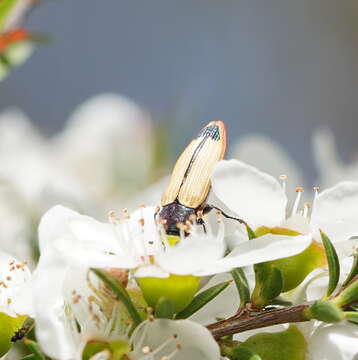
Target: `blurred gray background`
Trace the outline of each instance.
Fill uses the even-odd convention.
[[[24,66],[15,70],[0,86],[0,108],[15,105],[21,107],[48,135],[60,129],[75,106],[96,93],[110,91],[122,93],[148,108],[156,119],[167,118],[170,123],[170,136],[175,152],[180,150],[200,127],[210,120],[222,119],[227,123],[231,140],[248,133],[259,132],[270,136],[283,145],[310,177],[315,176],[311,152],[311,132],[319,126],[328,125],[336,134],[340,152],[347,161],[357,148],[358,78],[358,4],[356,0],[129,0],[47,0],[29,16],[28,26],[31,30],[46,32],[54,37],[53,45],[39,48]]]

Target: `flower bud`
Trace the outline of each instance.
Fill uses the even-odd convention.
[[[329,301],[316,301],[305,313],[308,318],[313,318],[324,322],[331,323],[338,322],[344,319],[344,315],[340,308],[331,302]]]

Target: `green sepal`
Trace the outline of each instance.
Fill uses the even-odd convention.
[[[240,306],[241,308],[245,307],[246,304],[250,302],[250,293],[249,284],[243,269],[241,268],[236,268],[231,271],[231,274],[235,283],[237,289],[239,293],[240,299]]]
[[[36,342],[25,337],[24,342],[34,356],[36,360],[46,360],[46,358],[39,346]]]
[[[224,290],[227,288],[232,281],[226,281],[215,285],[206,290],[201,292],[193,298],[190,304],[176,315],[176,319],[184,319],[189,317],[203,307],[217,296]]]
[[[142,321],[141,317],[127,292],[120,283],[119,281],[105,271],[98,269],[91,269],[97,276],[100,279],[104,282],[104,284],[108,286],[123,304],[126,308],[132,319],[135,326],[139,325]]]
[[[340,272],[340,265],[338,257],[334,247],[332,243],[326,234],[321,230],[320,231],[320,232],[322,240],[325,250],[328,264],[329,274],[329,281],[326,293],[327,298],[328,297],[333,293],[337,286],[339,280]]]
[[[303,335],[293,324],[287,330],[275,333],[260,333],[252,336],[242,343],[240,347],[251,350],[254,353],[259,355],[262,359],[267,360],[305,360],[306,358],[307,344]]]
[[[173,319],[174,315],[174,305],[172,301],[162,296],[158,300],[155,309],[155,316],[156,318],[160,318]]]
[[[198,290],[200,281],[200,277],[189,275],[176,275],[172,274],[167,278],[145,277],[136,278],[136,279],[145,299],[149,306],[153,307],[154,309],[160,297],[164,297],[169,300],[174,304],[174,312],[177,313],[181,311],[189,305],[193,299],[195,294]]]
[[[4,313],[0,313],[0,358],[7,353],[13,344],[11,340],[16,333],[22,326],[27,316],[12,317]]]
[[[352,267],[349,274],[344,282],[343,281],[342,287],[343,287],[347,286],[350,281],[353,280],[354,277],[358,275],[358,251],[355,251],[353,255],[354,257],[354,258],[353,262]]]
[[[343,290],[340,292],[338,296],[331,300],[333,302],[338,306],[341,307],[352,304],[354,302],[358,300],[358,279],[352,283]]]
[[[316,319],[328,323],[333,323],[341,321],[345,318],[340,308],[333,303],[329,301],[316,301],[312,306],[305,311],[305,315],[311,319]]]

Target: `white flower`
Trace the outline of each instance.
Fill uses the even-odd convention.
[[[285,149],[275,142],[270,137],[260,134],[251,134],[240,138],[239,142],[235,145],[234,145],[229,154],[231,158],[238,159],[241,161],[251,165],[277,178],[283,174],[287,176],[287,184],[291,187],[303,186],[305,182],[303,178],[301,170]]]
[[[348,323],[342,323],[338,324],[320,324],[311,335],[308,342],[308,360],[355,360],[358,354],[358,327],[356,324]]]
[[[253,240],[242,243],[225,257],[224,232],[224,225],[220,220],[218,234],[213,233],[208,226],[206,234],[200,226],[192,226],[190,235],[186,238],[182,230],[181,239],[176,245],[171,246],[162,226],[155,221],[155,208],[151,207],[140,209],[129,216],[125,213],[121,220],[110,217],[112,224],[102,223],[60,206],[56,206],[48,211],[42,219],[39,230],[40,244],[40,250],[44,247],[46,243],[51,243],[65,256],[73,261],[80,262],[91,267],[115,267],[135,269],[135,277],[167,277],[171,274],[203,276],[227,271],[234,267],[251,265],[257,263],[294,255],[304,250],[310,244],[310,237],[297,236],[297,241],[293,243],[282,236],[273,237],[269,234],[258,240]]]
[[[318,172],[318,183],[325,187],[333,185],[341,181],[358,181],[358,167],[357,154],[353,154],[356,155],[350,163],[346,163],[340,158],[337,147],[335,143],[334,134],[327,128],[323,128],[316,131],[313,137],[313,153],[315,162]]]
[[[309,205],[305,204],[303,210],[299,212],[299,206],[302,189],[297,189],[298,194],[291,213],[287,215],[287,199],[284,187],[273,177],[255,168],[237,160],[220,161],[216,166],[212,179],[212,189],[217,198],[222,202],[237,216],[245,220],[249,225],[255,229],[261,226],[285,228],[296,231],[308,237],[314,236],[315,240],[320,240],[319,232],[321,228],[331,239],[336,244],[341,242],[340,251],[347,253],[352,253],[354,242],[345,242],[351,237],[358,234],[358,209],[356,205],[358,201],[358,183],[350,182],[343,182],[318,194],[318,188],[315,189],[315,195],[310,218],[308,215]],[[294,242],[292,236],[286,236]]]
[[[141,324],[134,333],[132,339],[134,350],[128,357],[132,360],[201,360],[220,360],[220,352],[219,347],[207,329],[198,324],[188,320],[178,320],[176,321],[164,319],[159,319],[154,321],[148,321]]]
[[[23,299],[24,289],[28,286],[31,278],[31,274],[26,262],[26,261],[20,262],[10,255],[2,252],[0,252],[0,313],[4,313],[12,317],[16,317],[19,315],[30,315],[31,313],[30,299]]]
[[[105,93],[91,98],[76,108],[67,123],[65,129],[53,139],[53,144],[56,158],[65,173],[72,174],[75,179],[81,183],[83,187],[97,198],[115,203],[115,201],[122,200],[135,190],[142,189],[148,183],[152,164],[152,129],[149,114],[144,111],[135,103],[129,99],[115,94]]]
[[[147,114],[131,101],[118,95],[110,94],[103,94],[90,99],[78,108],[70,118],[64,130],[52,138],[46,138],[37,131],[25,114],[16,109],[8,109],[0,114],[0,212],[5,222],[0,229],[0,248],[12,252],[15,256],[29,258],[33,249],[37,226],[41,215],[55,204],[59,203],[93,215],[102,214],[108,207],[108,203],[129,201],[129,195],[133,195],[135,190],[143,189],[149,181],[152,158],[153,135],[150,120]],[[15,242],[14,248],[9,246]]]
[[[219,359],[219,347],[208,330],[200,325],[188,320],[177,321],[169,320],[163,320],[145,321],[137,328],[130,338],[128,334],[132,324],[128,322],[128,316],[123,306],[110,291],[95,278],[88,273],[86,268],[80,267],[72,267],[58,254],[54,253],[46,259],[51,260],[52,269],[41,260],[34,276],[34,298],[36,306],[36,335],[43,351],[52,358],[63,360],[82,359],[87,344],[97,342],[105,346],[113,344],[120,347],[130,360],[161,359],[166,356],[170,359],[203,359]],[[96,355],[106,359],[110,357],[112,350],[109,346]],[[47,296],[42,292],[45,287]],[[51,251],[48,247],[46,251]]]

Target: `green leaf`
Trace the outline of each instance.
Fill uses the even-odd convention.
[[[155,310],[155,316],[156,318],[160,318],[173,319],[174,313],[174,305],[172,301],[162,296],[163,297],[160,297],[156,305]]]
[[[231,359],[234,360],[262,360],[262,359],[258,354],[247,348],[243,347],[236,347],[232,352]]]
[[[1,0],[0,3],[0,32],[2,32],[5,25],[7,21],[9,14],[16,4],[18,0]]]
[[[333,302],[340,307],[342,307],[351,304],[356,301],[358,300],[358,279],[355,281],[347,287],[342,291],[341,291],[337,297],[331,300]]]
[[[36,360],[36,358],[34,354],[30,354],[28,355],[27,355],[21,358],[20,360]]]
[[[98,269],[91,269],[97,276],[99,278],[110,288],[122,303],[123,303],[131,317],[133,321],[135,326],[139,325],[142,321],[140,316],[136,308],[127,292],[117,280],[106,272],[102,270]]]
[[[329,281],[327,290],[326,295],[327,297],[331,295],[336,288],[339,280],[340,272],[340,265],[338,257],[334,247],[327,235],[322,232],[322,230],[320,230],[320,232],[322,240],[326,253],[329,271]]]
[[[25,337],[24,342],[30,350],[34,356],[36,360],[46,360],[45,356],[42,352],[38,344],[34,341],[27,338],[26,339]]]
[[[176,319],[183,319],[187,318],[199,310],[223,291],[232,281],[226,281],[221,283],[220,283],[211,287],[195,296],[190,304],[180,312],[176,314]]]
[[[236,268],[231,271],[231,274],[235,282],[238,291],[240,296],[240,308],[245,307],[246,304],[250,302],[250,291],[248,281],[244,272],[242,268]]]
[[[351,270],[349,274],[346,279],[342,285],[343,287],[347,286],[350,281],[356,276],[358,275],[358,253],[357,251],[353,254],[354,258],[354,259]]]
[[[343,313],[338,306],[337,306],[333,303],[329,301],[316,301],[308,310],[306,313],[307,314],[309,318],[313,318],[324,322],[331,323],[338,322],[344,319]]]
[[[344,312],[345,319],[347,320],[358,324],[358,312]]]

